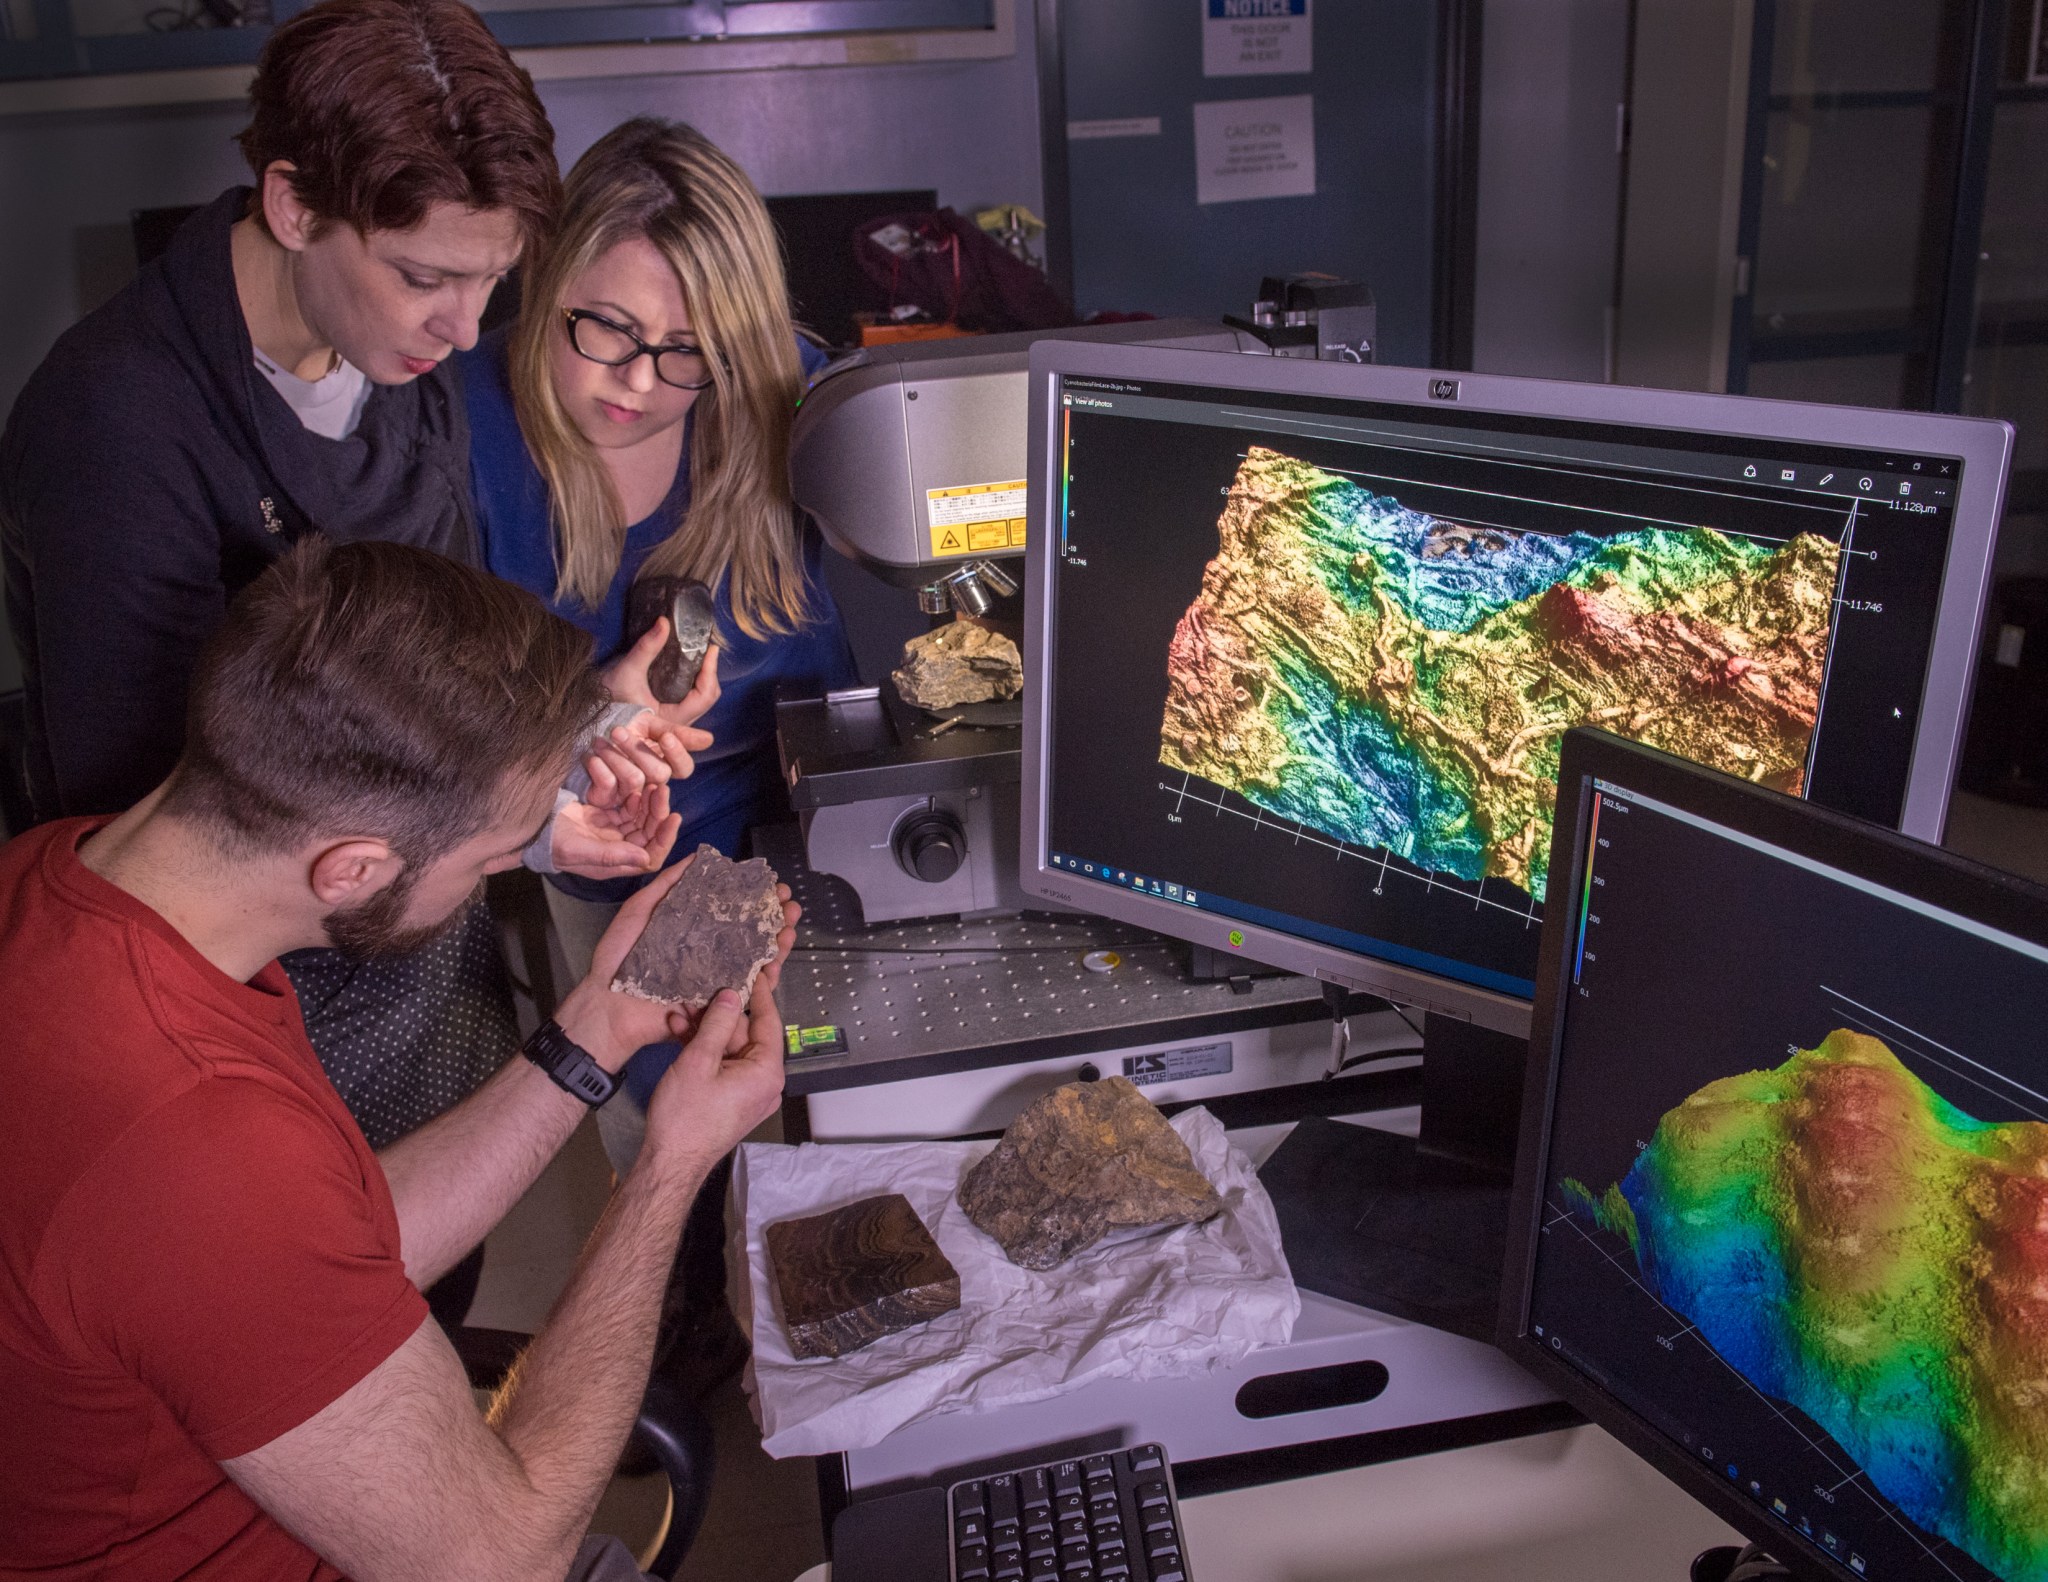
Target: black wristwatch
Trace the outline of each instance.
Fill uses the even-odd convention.
[[[590,1054],[570,1039],[557,1023],[551,1019],[540,1026],[523,1044],[521,1054],[545,1072],[556,1084],[594,1109],[604,1104],[613,1094],[617,1085],[613,1076],[604,1070]]]

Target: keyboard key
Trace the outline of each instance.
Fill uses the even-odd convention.
[[[1033,1468],[1019,1473],[1017,1479],[1020,1502],[1027,1507],[1034,1504],[1045,1504],[1050,1502],[1050,1491],[1046,1468]]]
[[[956,1554],[956,1577],[959,1582],[985,1582],[990,1576],[989,1553],[985,1545],[960,1546]]]
[[[956,1519],[954,1527],[955,1544],[986,1544],[989,1535],[987,1525],[979,1516]]]
[[[972,1482],[961,1486],[953,1491],[953,1508],[956,1517],[981,1516],[986,1515],[986,1505],[984,1487],[980,1482]]]
[[[992,1576],[992,1582],[1023,1582],[1025,1572],[1020,1558],[1015,1563],[1009,1564],[998,1562]]]
[[[1134,1450],[1131,1454],[1131,1468],[1135,1472],[1159,1471],[1162,1467],[1162,1453],[1157,1445],[1148,1445]]]
[[[1058,1582],[1058,1568],[1056,1560],[1051,1555],[1041,1557],[1035,1556],[1028,1561],[1026,1574],[1027,1582]]]
[[[1100,1582],[1130,1582],[1131,1573],[1128,1563],[1122,1558],[1110,1559],[1099,1556],[1097,1574]]]
[[[1000,1526],[1006,1522],[1014,1524],[1019,1515],[1016,1482],[1008,1474],[988,1480],[989,1513],[993,1524]]]
[[[1064,1491],[1057,1495],[1054,1502],[1054,1510],[1059,1517],[1078,1516],[1083,1514],[1085,1507],[1083,1496],[1077,1491]]]
[[[1186,1582],[1185,1573],[1177,1559],[1172,1565],[1164,1569],[1155,1568],[1152,1573],[1152,1582]]]
[[[1051,1483],[1055,1495],[1077,1493],[1082,1485],[1081,1467],[1078,1462],[1069,1461],[1057,1464],[1052,1470]]]

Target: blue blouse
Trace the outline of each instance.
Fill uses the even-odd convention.
[[[698,724],[715,737],[688,780],[671,783],[669,799],[684,821],[671,861],[687,855],[706,842],[734,857],[747,829],[780,811],[782,794],[774,741],[774,695],[779,685],[814,694],[855,683],[855,667],[842,620],[821,575],[821,537],[806,521],[802,549],[808,593],[817,618],[795,633],[751,639],[733,621],[727,582],[722,576],[715,595],[720,617],[719,700]],[[507,369],[506,332],[500,330],[460,357],[471,432],[471,478],[484,561],[490,571],[533,592],[555,613],[593,635],[596,663],[605,665],[623,649],[625,597],[641,566],[687,512],[690,495],[687,455],[668,496],[652,514],[628,528],[620,564],[603,602],[594,609],[555,597],[556,567],[546,488],[516,422]],[[568,892],[588,899],[621,900],[640,880],[594,881],[560,873],[549,877]],[[806,375],[824,363],[824,354],[802,344]]]

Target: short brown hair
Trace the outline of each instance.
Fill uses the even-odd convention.
[[[293,547],[232,601],[224,624],[200,655],[189,694],[185,747],[163,803],[165,813],[204,821],[231,853],[286,852],[324,835],[382,837],[412,866],[431,862],[503,814],[498,798],[512,776],[567,773],[576,744],[605,704],[587,633],[554,615],[523,589],[420,548],[376,542],[335,545],[314,535]]]
[[[344,222],[361,232],[413,229],[436,203],[517,212],[529,245],[544,236],[559,204],[560,186],[553,131],[531,83],[473,9],[457,0],[324,0],[279,26],[262,49],[250,94],[252,119],[238,139],[259,184],[273,161],[289,161],[293,191],[321,223]]]

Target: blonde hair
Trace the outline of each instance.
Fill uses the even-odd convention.
[[[639,574],[688,576],[716,588],[723,574],[734,619],[749,637],[790,631],[812,617],[788,480],[788,433],[804,387],[778,239],[758,192],[734,162],[694,128],[681,124],[640,117],[617,128],[587,150],[567,178],[561,224],[531,270],[510,347],[511,382],[520,429],[549,491],[559,598],[594,608],[603,602],[621,561],[626,528],[621,500],[597,451],[564,413],[549,370],[550,337],[564,335],[563,300],[569,284],[619,242],[643,237],[667,258],[681,287],[694,338],[704,353],[712,381],[692,406],[688,512],[649,557]]]

